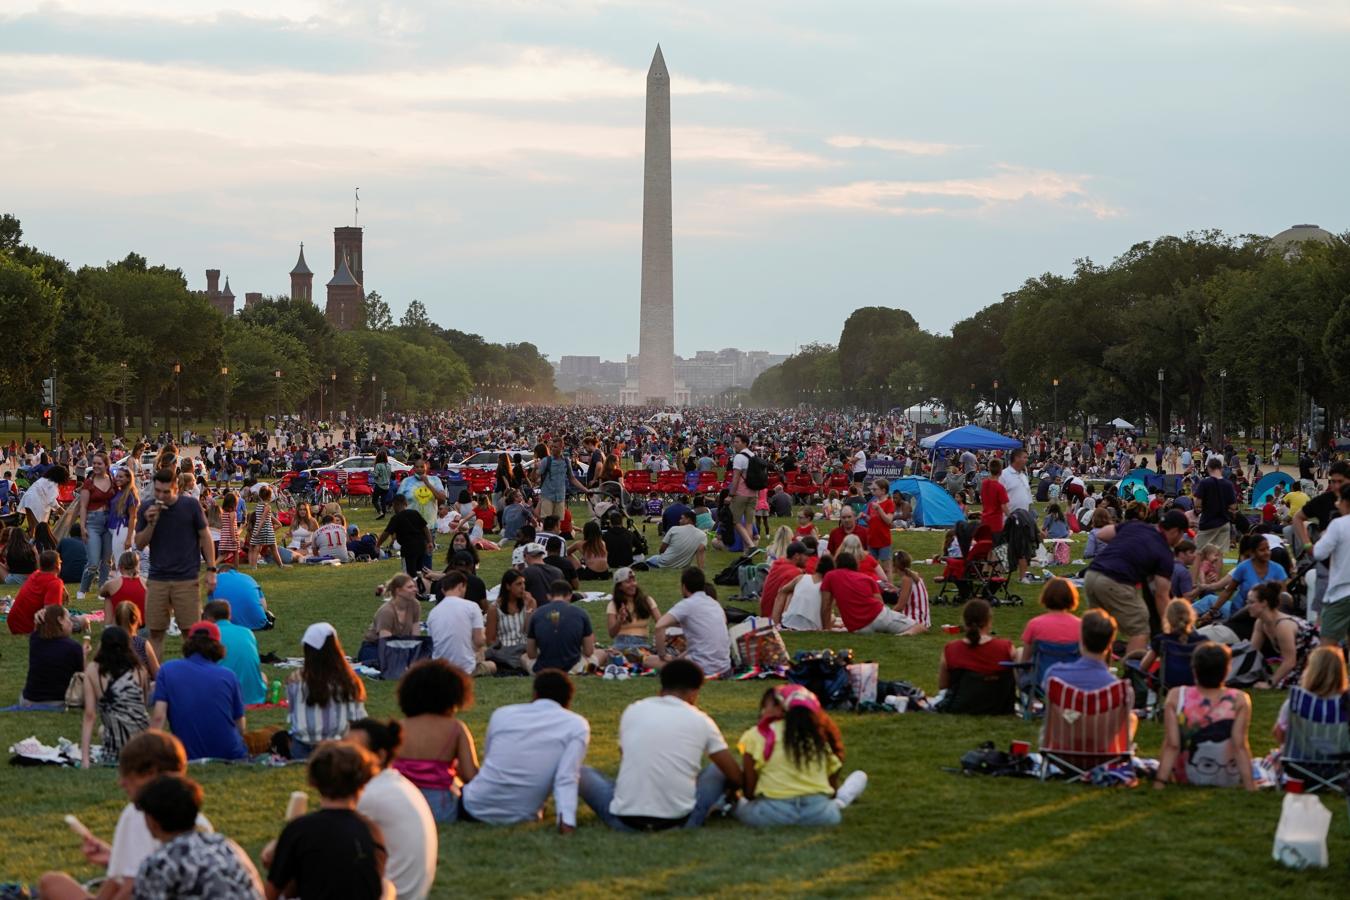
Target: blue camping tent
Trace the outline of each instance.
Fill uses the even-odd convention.
[[[926,478],[914,476],[908,476],[892,480],[890,484],[891,493],[898,492],[912,498],[913,508],[913,521],[915,525],[929,527],[947,527],[963,520],[965,516],[950,494],[940,485]]]
[[[922,439],[919,444],[923,449],[938,450],[1011,450],[1023,447],[1022,441],[973,425],[967,425],[941,432]]]
[[[1252,506],[1261,507],[1272,494],[1276,485],[1283,485],[1286,492],[1290,490],[1294,484],[1294,479],[1288,474],[1277,471],[1273,471],[1263,476],[1256,484],[1253,491]]]
[[[1149,482],[1151,477],[1155,475],[1151,470],[1143,468],[1136,468],[1125,475],[1119,482],[1117,486],[1118,494],[1122,499],[1143,502],[1147,502],[1151,486]]]

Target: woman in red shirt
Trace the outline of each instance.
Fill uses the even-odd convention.
[[[895,509],[895,505],[889,494],[889,482],[883,478],[878,478],[872,483],[872,497],[867,508],[868,521],[867,528],[867,547],[870,554],[880,565],[888,582],[892,580],[892,537],[891,530]]]
[[[989,527],[991,534],[996,536],[1004,530],[1006,508],[1009,500],[1006,488],[1001,484],[999,479],[1003,466],[1001,460],[994,458],[989,461],[990,476],[982,481],[980,488],[981,523]]]
[[[992,637],[992,610],[988,602],[978,597],[967,602],[963,609],[963,617],[966,633],[962,639],[948,643],[944,648],[939,670],[938,681],[939,690],[953,687],[953,673],[960,671],[968,671],[982,676],[995,675],[1008,670],[1000,663],[1014,660],[1014,650],[1012,642],[1006,639]]]

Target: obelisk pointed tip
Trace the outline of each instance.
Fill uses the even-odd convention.
[[[660,45],[658,43],[649,69],[648,78],[658,77],[663,78],[668,77],[668,73]]]

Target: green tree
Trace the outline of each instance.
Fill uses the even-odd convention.
[[[426,330],[430,328],[432,324],[425,306],[420,300],[414,299],[409,304],[400,320],[400,326],[405,329]]]
[[[378,292],[373,291],[366,293],[362,303],[362,327],[371,331],[388,331],[393,325],[391,310]]]
[[[0,334],[23,336],[10,342],[4,366],[0,366],[0,391],[6,407],[21,411],[25,416],[38,410],[41,399],[41,382],[51,371],[54,340],[64,301],[61,290],[43,278],[40,269],[22,264],[7,254],[0,254]]]

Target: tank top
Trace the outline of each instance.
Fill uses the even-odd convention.
[[[118,604],[125,601],[133,603],[139,610],[142,622],[145,622],[146,608],[145,610],[146,585],[138,578],[123,578],[117,591],[109,597],[109,603],[115,611]]]
[[[456,778],[457,760],[424,759],[397,757],[391,765],[418,788],[433,790],[453,790]],[[458,735],[456,731],[442,752],[450,752]]]
[[[86,478],[84,486],[89,492],[89,497],[87,509],[91,512],[95,511],[106,510],[117,491],[114,480],[108,477],[109,487],[105,490],[98,488],[95,483],[94,478],[91,476]]]

